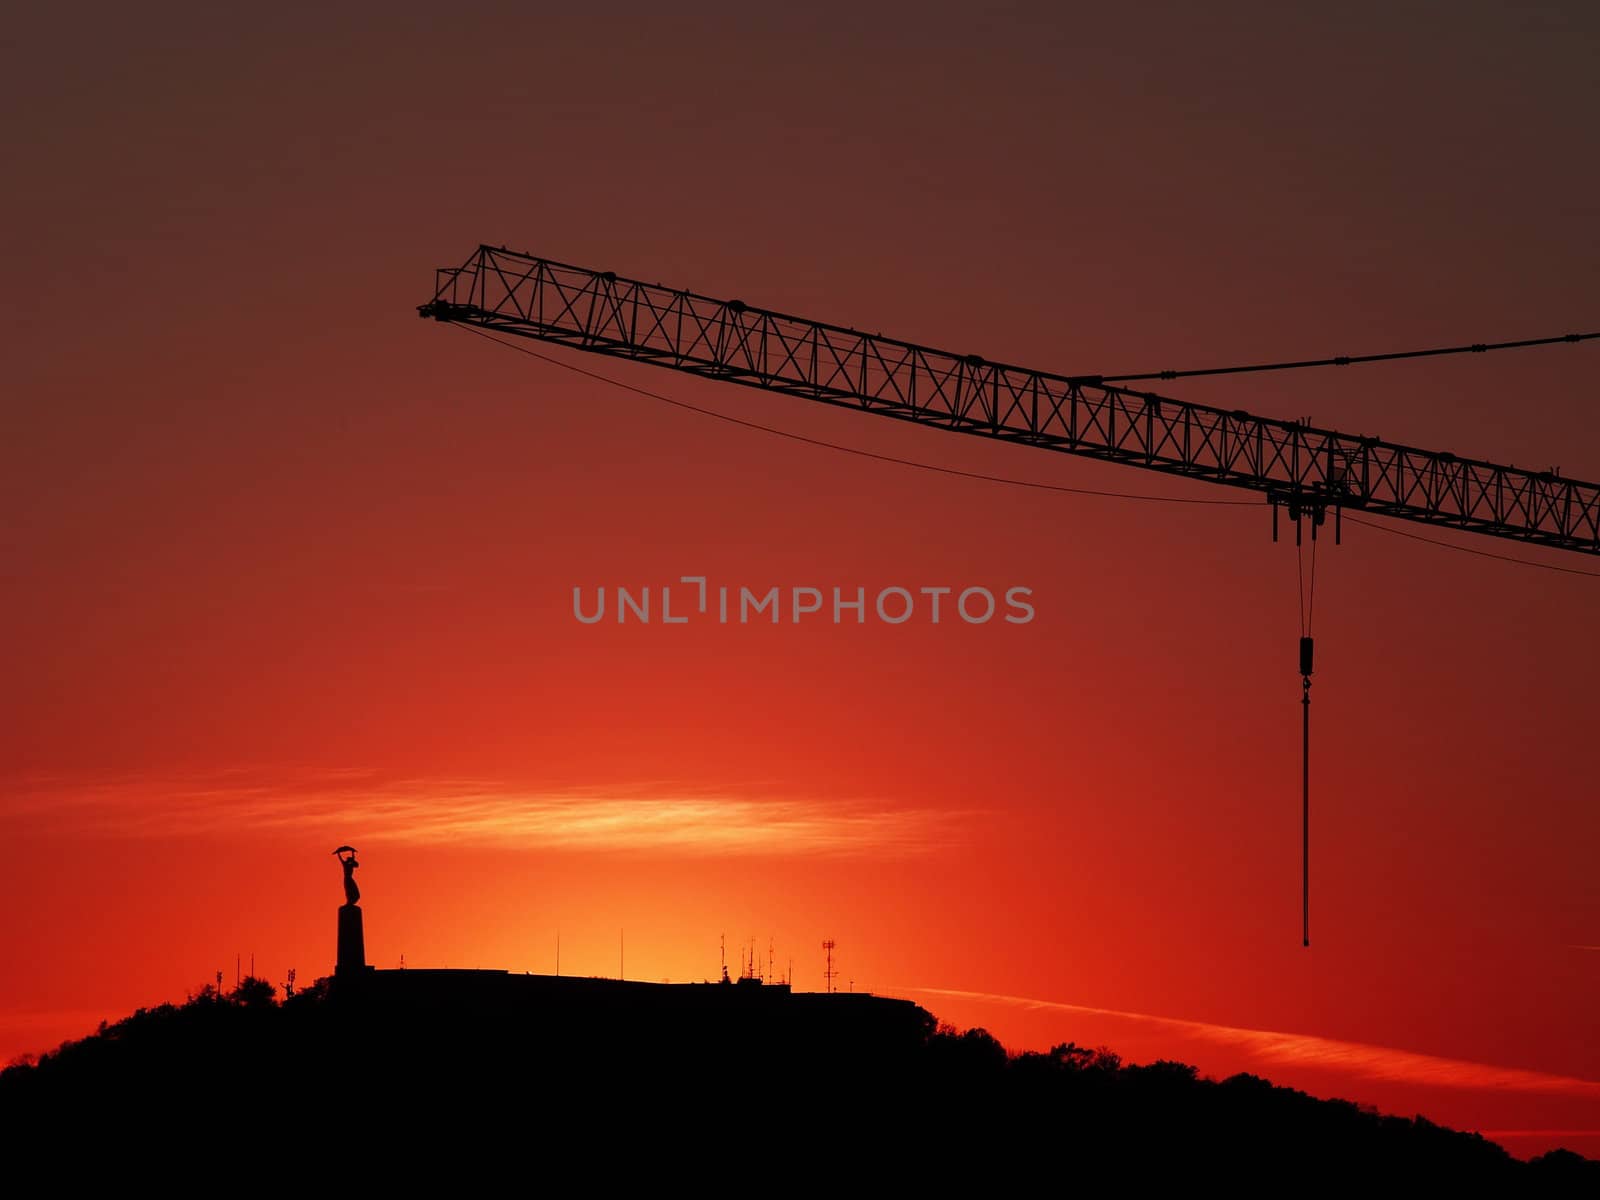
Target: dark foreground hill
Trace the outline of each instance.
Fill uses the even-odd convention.
[[[1597,1194],[1600,1164],[1560,1151],[1524,1164],[1481,1137],[1279,1087],[1249,1074],[1213,1082],[1182,1063],[1123,1064],[1113,1053],[1065,1044],[1045,1053],[1010,1055],[982,1029],[956,1033],[911,1003],[860,996],[789,995],[787,989],[740,985],[650,985],[470,972],[373,973],[346,986],[320,985],[278,1004],[269,985],[249,980],[228,996],[208,988],[184,1003],[146,1010],[0,1074],[0,1122],[19,1151],[47,1158],[75,1146],[80,1163],[147,1161],[167,1175],[204,1161],[233,1162],[267,1174],[335,1162],[354,1176],[445,1169],[474,1176],[649,1178],[668,1186],[711,1184],[729,1163],[824,1181],[983,1179],[989,1187],[1068,1191],[1090,1180],[1178,1180],[1290,1191],[1335,1185],[1389,1188],[1397,1185]]]

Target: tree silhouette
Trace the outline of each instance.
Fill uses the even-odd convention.
[[[245,976],[238,984],[229,999],[234,1003],[246,1007],[258,1008],[272,1005],[276,997],[276,988],[264,979],[252,976]]]

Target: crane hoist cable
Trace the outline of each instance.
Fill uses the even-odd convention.
[[[1295,527],[1296,567],[1299,624],[1298,667],[1301,678],[1302,736],[1301,808],[1302,826],[1302,946],[1309,947],[1309,728],[1310,694],[1314,650],[1313,628],[1318,530],[1325,520],[1327,507],[1324,502],[1291,496],[1285,502]],[[1335,504],[1335,541],[1339,542],[1342,529],[1341,509]],[[1278,500],[1273,501],[1273,541],[1278,540]],[[1303,520],[1310,523],[1309,550],[1303,535]]]
[[[1296,556],[1297,579],[1301,581],[1301,622],[1299,644],[1299,668],[1302,686],[1301,704],[1302,708],[1302,945],[1309,948],[1309,726],[1310,694],[1314,644],[1312,629],[1316,576],[1316,527],[1321,518],[1316,514],[1312,519],[1309,560],[1309,582],[1305,568],[1306,551],[1303,544],[1297,537]]]

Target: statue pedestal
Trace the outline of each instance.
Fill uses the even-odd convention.
[[[362,910],[354,904],[346,904],[339,908],[336,976],[346,976],[366,972]]]

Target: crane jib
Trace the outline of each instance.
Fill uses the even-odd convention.
[[[418,309],[423,318],[460,323],[979,436],[1005,440],[1261,493],[1270,500],[1317,512],[1344,508],[1583,553],[1600,554],[1600,486],[1548,471],[1536,472],[1176,399],[1117,386],[1094,376],[1043,372],[820,322],[498,248],[481,245],[461,267],[439,270],[433,297]]]

